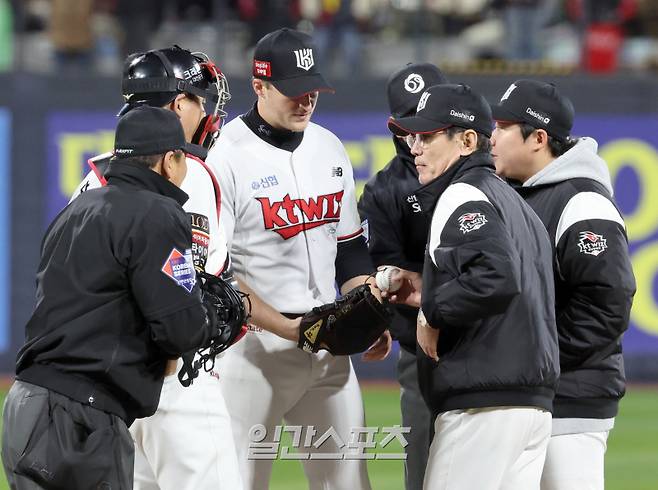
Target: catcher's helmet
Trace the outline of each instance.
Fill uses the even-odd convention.
[[[205,98],[207,115],[200,123],[192,142],[209,148],[218,134],[226,114],[223,109],[230,98],[230,94],[226,78],[217,66],[203,53],[189,51],[176,46],[169,48],[134,54],[128,57],[124,66],[122,81],[122,91],[126,103],[118,115],[122,115],[131,109],[140,105],[148,105],[161,107],[173,101],[178,94],[186,93]]]

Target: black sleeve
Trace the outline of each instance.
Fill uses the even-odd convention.
[[[514,297],[520,293],[520,262],[518,253],[497,211],[488,201],[470,201],[459,206],[445,221],[435,214],[432,223],[422,291],[422,309],[430,325],[439,328],[443,325],[452,326],[468,325],[478,320],[504,312]]]
[[[394,265],[401,268],[421,273],[417,263],[408,260],[404,253],[404,238],[401,225],[402,217],[396,207],[390,204],[399,196],[391,196],[391,189],[386,187],[388,198],[385,203],[382,203],[375,188],[377,181],[366,185],[358,204],[358,209],[362,222],[367,222],[368,238],[368,250],[375,266],[386,265]]]
[[[560,286],[556,292],[558,301],[557,316],[558,337],[560,344],[561,362],[563,366],[577,365],[599,350],[617,341],[628,326],[632,301],[636,286],[629,255],[625,230],[619,222],[602,219],[588,219],[573,224],[559,239],[556,250],[557,272]]]
[[[180,357],[181,355],[190,351],[194,351],[206,344],[209,339],[210,326],[206,324],[207,319],[204,308],[194,305],[165,316],[156,318],[149,322],[149,326],[151,333],[151,338],[163,352],[173,359]],[[195,332],[194,335],[190,335],[190,330],[184,326],[199,325],[200,320],[202,327]]]
[[[373,273],[374,269],[371,258],[368,253],[364,237],[361,235],[349,240],[337,243],[337,253],[335,263],[337,284],[341,286],[350,279],[363,275],[369,275]]]
[[[209,333],[193,263],[191,225],[188,218],[182,209],[173,208],[169,209],[154,207],[131,239],[131,251],[129,267],[129,278],[133,296],[147,323],[153,340],[164,352],[173,357],[197,348],[207,341]]]

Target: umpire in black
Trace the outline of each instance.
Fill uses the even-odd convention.
[[[413,192],[420,186],[413,156],[404,138],[392,136],[397,155],[367,183],[358,205],[360,215],[368,232],[368,249],[376,267],[389,265],[421,273],[431,213],[423,212]],[[397,374],[401,389],[401,413],[403,426],[410,427],[411,431],[407,436],[405,471],[405,490],[421,490],[430,443],[430,413],[421,395],[418,383],[416,361],[416,320],[419,309],[397,304],[391,331],[401,348],[397,369]],[[437,67],[428,63],[413,63],[405,66],[391,75],[387,84],[387,96],[391,117],[398,118],[414,115],[420,98],[426,88],[433,85],[447,83],[447,79]]]
[[[61,212],[49,228],[43,241],[37,279],[36,308],[26,327],[26,342],[17,355],[16,378],[5,403],[2,448],[3,463],[11,489],[132,489],[134,449],[128,428],[134,419],[149,416],[157,409],[166,361],[205,344],[210,334],[192,261],[190,222],[181,206],[189,197],[178,187],[186,175],[185,136],[176,114],[160,108],[144,107],[129,112],[117,125],[114,156],[107,173],[108,186],[82,194]]]

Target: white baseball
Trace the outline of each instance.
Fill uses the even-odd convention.
[[[386,266],[378,271],[375,277],[377,287],[382,291],[393,292],[397,291],[400,287],[402,283],[401,279],[397,278],[392,279],[392,275],[401,269],[391,266]]]

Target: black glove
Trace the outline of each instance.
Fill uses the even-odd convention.
[[[305,351],[314,353],[321,349],[327,350],[334,355],[350,355],[365,351],[377,340],[390,325],[393,315],[388,306],[379,302],[376,297],[372,294],[368,285],[364,284],[353,289],[337,301],[314,308],[303,316],[300,325],[300,337],[298,343],[298,347]]]

